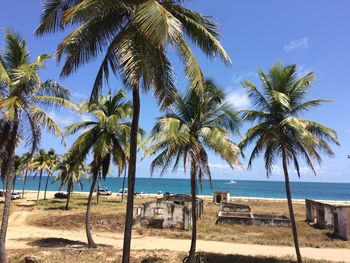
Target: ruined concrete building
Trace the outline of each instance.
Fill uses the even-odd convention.
[[[230,201],[230,192],[226,191],[214,191],[213,194],[213,202],[219,204],[222,202],[224,202],[229,203]]]
[[[307,222],[311,223],[322,229],[331,229],[335,231],[333,232],[340,237],[346,240],[350,240],[350,206],[333,205],[328,203],[322,202],[307,199],[305,200],[306,214],[306,218]]]
[[[243,224],[252,225],[277,226],[290,226],[290,220],[285,216],[279,216],[267,214],[257,214],[251,213],[251,208],[247,205],[231,203],[226,203],[222,202],[220,205],[220,209],[216,223],[219,224]]]
[[[156,199],[156,200],[144,203],[138,206],[134,206],[134,220],[140,220],[140,222],[154,228],[180,228],[185,230],[190,228],[192,224],[191,199],[191,195],[179,194],[173,195],[165,195],[164,197]],[[196,206],[196,213],[197,217],[201,217],[203,213],[203,200],[197,197]]]

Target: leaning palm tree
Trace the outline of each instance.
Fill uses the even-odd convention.
[[[7,262],[5,245],[11,201],[11,196],[12,182],[14,174],[12,172],[15,152],[16,148],[20,141],[19,137],[30,149],[31,154],[36,150],[41,138],[41,129],[44,128],[58,136],[64,136],[59,127],[54,121],[42,108],[43,106],[47,109],[52,106],[66,106],[71,108],[75,108],[74,104],[69,101],[69,91],[58,84],[50,80],[41,83],[38,73],[43,67],[45,62],[50,56],[45,54],[38,56],[32,63],[29,51],[27,50],[25,41],[18,35],[10,31],[6,33],[5,48],[0,55],[0,122],[3,126],[3,132],[0,138],[0,144],[6,154],[3,158],[1,172],[6,182],[6,188],[5,201],[2,218],[0,234],[0,262]]]
[[[24,172],[24,176],[22,190],[22,198],[24,198],[24,192],[28,176],[28,172],[29,174],[31,171],[31,163],[33,155],[29,152],[25,153],[21,156],[21,168]]]
[[[66,132],[68,136],[79,131],[84,131],[77,139],[71,147],[70,152],[78,162],[84,161],[91,152],[92,160],[90,166],[92,177],[90,191],[88,199],[86,214],[86,230],[88,245],[90,247],[96,247],[91,234],[90,217],[90,213],[93,194],[100,171],[103,179],[105,179],[109,170],[111,161],[118,166],[119,175],[125,166],[126,147],[125,143],[130,134],[130,123],[126,122],[126,118],[130,116],[131,112],[131,104],[125,101],[125,93],[120,91],[114,95],[101,96],[97,102],[91,104],[86,103],[82,105],[82,109],[89,112],[95,120],[83,121],[78,122],[66,127]]]
[[[13,166],[13,170],[12,173],[14,174],[13,178],[12,187],[14,193],[15,189],[15,188],[17,176],[22,176],[22,173],[23,171],[21,167],[21,157],[17,155],[15,155],[14,160]]]
[[[69,204],[74,188],[74,184],[78,184],[82,190],[83,186],[81,179],[86,177],[87,168],[84,163],[78,162],[76,158],[72,156],[71,152],[69,152],[63,156],[61,160],[59,160],[55,167],[55,171],[59,171],[54,181],[60,181],[60,190],[67,184],[67,199],[65,209],[68,210],[69,208]]]
[[[305,112],[328,100],[317,99],[305,101],[307,95],[314,78],[313,72],[298,78],[296,65],[285,66],[281,63],[277,63],[271,69],[267,75],[263,71],[259,71],[259,76],[262,82],[262,91],[258,90],[255,84],[249,81],[244,81],[243,85],[247,90],[249,95],[255,106],[255,110],[244,110],[243,113],[245,121],[257,122],[257,124],[248,130],[241,143],[242,148],[246,147],[250,144],[255,144],[250,156],[248,167],[251,167],[253,160],[257,158],[260,154],[264,155],[265,168],[268,176],[272,173],[272,168],[276,161],[281,158],[285,181],[285,185],[294,243],[298,262],[302,262],[299,246],[297,231],[294,215],[289,180],[288,166],[291,162],[294,166],[297,174],[300,178],[300,157],[304,159],[312,171],[316,174],[312,160],[314,159],[320,163],[321,161],[320,151],[332,156],[333,152],[329,146],[329,142],[338,144],[336,132],[329,128],[314,121],[302,118],[301,115]]]
[[[234,111],[225,101],[225,97],[223,91],[216,86],[212,81],[207,81],[203,95],[199,97],[194,89],[189,89],[184,96],[176,95],[174,102],[164,116],[158,119],[154,127],[150,138],[151,146],[146,150],[145,155],[150,155],[157,154],[150,166],[152,174],[155,168],[161,168],[161,175],[166,171],[168,167],[173,165],[173,170],[177,169],[182,158],[183,165],[186,172],[188,162],[190,167],[191,190],[192,200],[192,237],[189,255],[187,262],[191,263],[195,262],[196,238],[196,195],[197,179],[201,185],[203,177],[211,179],[211,175],[208,158],[207,150],[212,150],[232,167],[241,165],[238,159],[241,150],[230,139],[233,133],[238,131],[239,119]]]
[[[230,63],[230,59],[218,40],[220,36],[217,25],[212,19],[192,10],[185,8],[182,0],[169,1],[157,0],[124,0],[120,1],[108,0],[54,0],[45,2],[40,24],[36,31],[38,35],[55,32],[69,28],[76,27],[59,45],[57,52],[58,59],[65,61],[62,72],[62,76],[70,75],[80,66],[90,62],[99,56],[103,57],[93,88],[91,98],[96,100],[104,79],[107,80],[111,72],[120,75],[124,85],[132,91],[133,103],[133,112],[130,143],[130,154],[128,174],[128,190],[122,263],[129,263],[132,228],[135,180],[137,155],[137,136],[139,124],[140,106],[140,90],[147,91],[152,89],[160,105],[164,108],[173,100],[174,88],[174,72],[168,56],[168,51],[175,50],[184,63],[185,72],[197,92],[203,93],[205,82],[201,69],[189,45],[185,39],[189,39],[203,51],[210,58],[219,57],[226,63]]]

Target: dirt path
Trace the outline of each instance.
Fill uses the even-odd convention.
[[[59,238],[82,242],[86,241],[85,231],[83,229],[79,231],[73,231],[57,230],[30,226],[26,225],[26,219],[29,215],[29,211],[22,209],[11,214],[9,230],[8,231],[7,248],[10,249],[32,248],[31,241],[49,238]],[[235,254],[257,256],[271,256],[280,257],[290,255],[294,255],[294,247],[267,246],[263,245],[242,244],[222,242],[198,240],[198,250],[215,253],[228,254]],[[132,244],[132,249],[135,250],[141,249],[152,250],[162,249],[183,252],[187,252],[190,244],[190,240],[173,239],[158,237],[146,237],[134,234]],[[301,248],[302,255],[308,258],[328,260],[350,262],[350,249],[305,248]],[[123,244],[123,235],[114,233],[95,233],[94,237],[95,241],[99,244],[111,245],[120,250]]]

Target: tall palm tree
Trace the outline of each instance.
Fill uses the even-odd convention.
[[[184,96],[176,95],[174,102],[164,116],[158,119],[153,129],[151,137],[148,139],[152,144],[144,154],[149,155],[157,154],[151,164],[151,172],[153,173],[155,168],[161,168],[161,175],[166,171],[168,167],[173,165],[173,170],[177,169],[182,158],[185,171],[189,162],[190,168],[191,189],[192,201],[192,238],[188,262],[193,263],[195,259],[196,241],[196,195],[197,179],[201,185],[203,177],[211,179],[211,175],[208,158],[207,150],[212,150],[232,167],[240,164],[238,157],[240,150],[230,139],[233,133],[238,131],[239,118],[230,106],[225,101],[225,97],[223,91],[216,86],[212,81],[207,81],[203,95],[199,97],[194,89],[189,89]]]
[[[39,149],[38,153],[37,154],[33,156],[33,158],[31,162],[31,166],[36,175],[39,174],[39,180],[37,196],[37,204],[38,202],[41,189],[42,177],[45,172],[47,177],[46,183],[45,194],[44,199],[46,199],[46,190],[49,176],[53,173],[53,169],[57,161],[57,156],[54,150],[50,149],[47,153],[44,149]]]
[[[58,136],[62,136],[63,134],[59,127],[49,115],[45,111],[42,107],[48,108],[52,106],[63,106],[75,108],[73,103],[69,102],[69,91],[58,84],[50,80],[44,82],[40,81],[39,72],[43,67],[46,61],[50,56],[45,54],[38,56],[32,63],[30,54],[26,47],[25,41],[18,35],[8,30],[5,39],[5,47],[3,51],[0,55],[0,122],[3,126],[3,134],[0,138],[0,144],[6,154],[3,158],[1,172],[6,181],[6,188],[5,201],[2,218],[0,234],[0,262],[7,262],[5,245],[11,201],[11,194],[13,175],[12,171],[16,147],[19,143],[19,137],[30,148],[30,152],[34,152],[39,144],[41,136],[41,129],[44,128]]]
[[[140,90],[147,91],[152,88],[154,94],[162,108],[166,107],[173,99],[174,89],[174,72],[168,56],[169,51],[176,50],[178,54],[184,63],[185,72],[197,92],[203,93],[205,82],[201,69],[189,45],[185,39],[189,39],[196,45],[209,57],[219,57],[226,63],[230,63],[230,59],[218,40],[220,36],[217,25],[211,18],[186,8],[183,6],[184,0],[167,1],[161,0],[123,0],[119,1],[109,0],[54,0],[45,2],[40,24],[36,31],[38,35],[56,32],[67,28],[76,27],[59,45],[57,52],[59,61],[65,56],[62,77],[71,74],[82,65],[90,62],[100,56],[104,56],[94,84],[91,98],[96,100],[104,79],[107,80],[111,71],[115,74],[119,74],[125,86],[132,90],[133,105],[128,176],[128,191],[122,262],[128,263],[130,258],[130,246],[131,240],[137,153],[137,135],[139,126],[140,104]]]
[[[55,167],[55,171],[59,171],[54,181],[60,181],[60,190],[67,184],[67,199],[65,209],[68,210],[69,208],[69,204],[74,188],[74,184],[78,184],[82,190],[83,186],[81,179],[86,176],[87,168],[82,162],[77,162],[77,159],[69,152],[63,156],[62,160],[59,160]]]
[[[255,84],[247,80],[243,82],[243,86],[247,89],[249,95],[255,106],[255,110],[244,110],[243,113],[245,121],[258,122],[253,127],[248,130],[241,143],[242,148],[246,147],[250,144],[255,144],[250,156],[248,167],[251,167],[253,160],[257,158],[260,154],[264,155],[265,168],[268,176],[272,173],[272,167],[280,157],[284,173],[285,185],[294,243],[298,262],[302,262],[302,258],[300,252],[296,225],[294,216],[292,200],[289,182],[288,164],[292,163],[294,165],[297,175],[301,176],[299,162],[301,158],[305,160],[307,165],[316,174],[313,163],[313,159],[321,163],[320,151],[330,156],[334,154],[328,143],[330,142],[338,145],[337,136],[335,131],[325,126],[314,121],[302,118],[301,115],[307,111],[319,105],[327,100],[316,99],[307,101],[305,100],[314,79],[313,72],[298,78],[296,65],[285,66],[281,63],[274,64],[267,75],[260,69],[259,74],[262,85],[262,91],[258,90]]]
[[[28,176],[28,174],[31,170],[31,163],[33,155],[29,152],[25,153],[21,156],[21,167],[24,172],[24,177],[22,189],[22,198],[24,198],[24,192]]]
[[[87,110],[94,118],[94,120],[82,121],[72,124],[66,128],[67,135],[73,134],[79,131],[84,132],[79,136],[70,149],[72,155],[79,161],[83,161],[91,152],[92,160],[90,166],[92,178],[86,213],[86,232],[89,247],[97,247],[91,235],[90,224],[90,213],[93,193],[96,186],[99,171],[101,171],[102,178],[105,179],[109,169],[111,161],[118,166],[119,175],[125,166],[125,150],[127,147],[125,143],[130,135],[130,123],[126,122],[126,118],[130,116],[132,108],[130,102],[125,102],[125,93],[120,91],[114,95],[101,96],[97,102],[91,104],[87,103],[82,106],[83,110]]]

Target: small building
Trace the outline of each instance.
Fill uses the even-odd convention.
[[[219,204],[222,202],[229,203],[230,201],[230,192],[228,191],[214,191],[213,194],[213,202]]]
[[[156,228],[180,228],[185,230],[190,228],[192,224],[191,197],[190,195],[178,194],[173,195],[166,195],[161,198],[148,202],[142,204],[138,206],[134,206],[134,220],[139,220],[143,223],[149,226]],[[196,216],[201,217],[203,213],[203,200],[197,197],[196,204]]]
[[[340,237],[345,240],[350,240],[350,207],[348,206],[337,206],[334,211],[334,233],[335,233]]]
[[[333,217],[334,212],[336,208],[336,206],[326,203],[324,203],[312,200],[307,199],[305,200],[306,214],[306,218],[307,222],[317,225],[319,227],[324,229],[328,228],[329,229],[333,229],[334,220]]]

